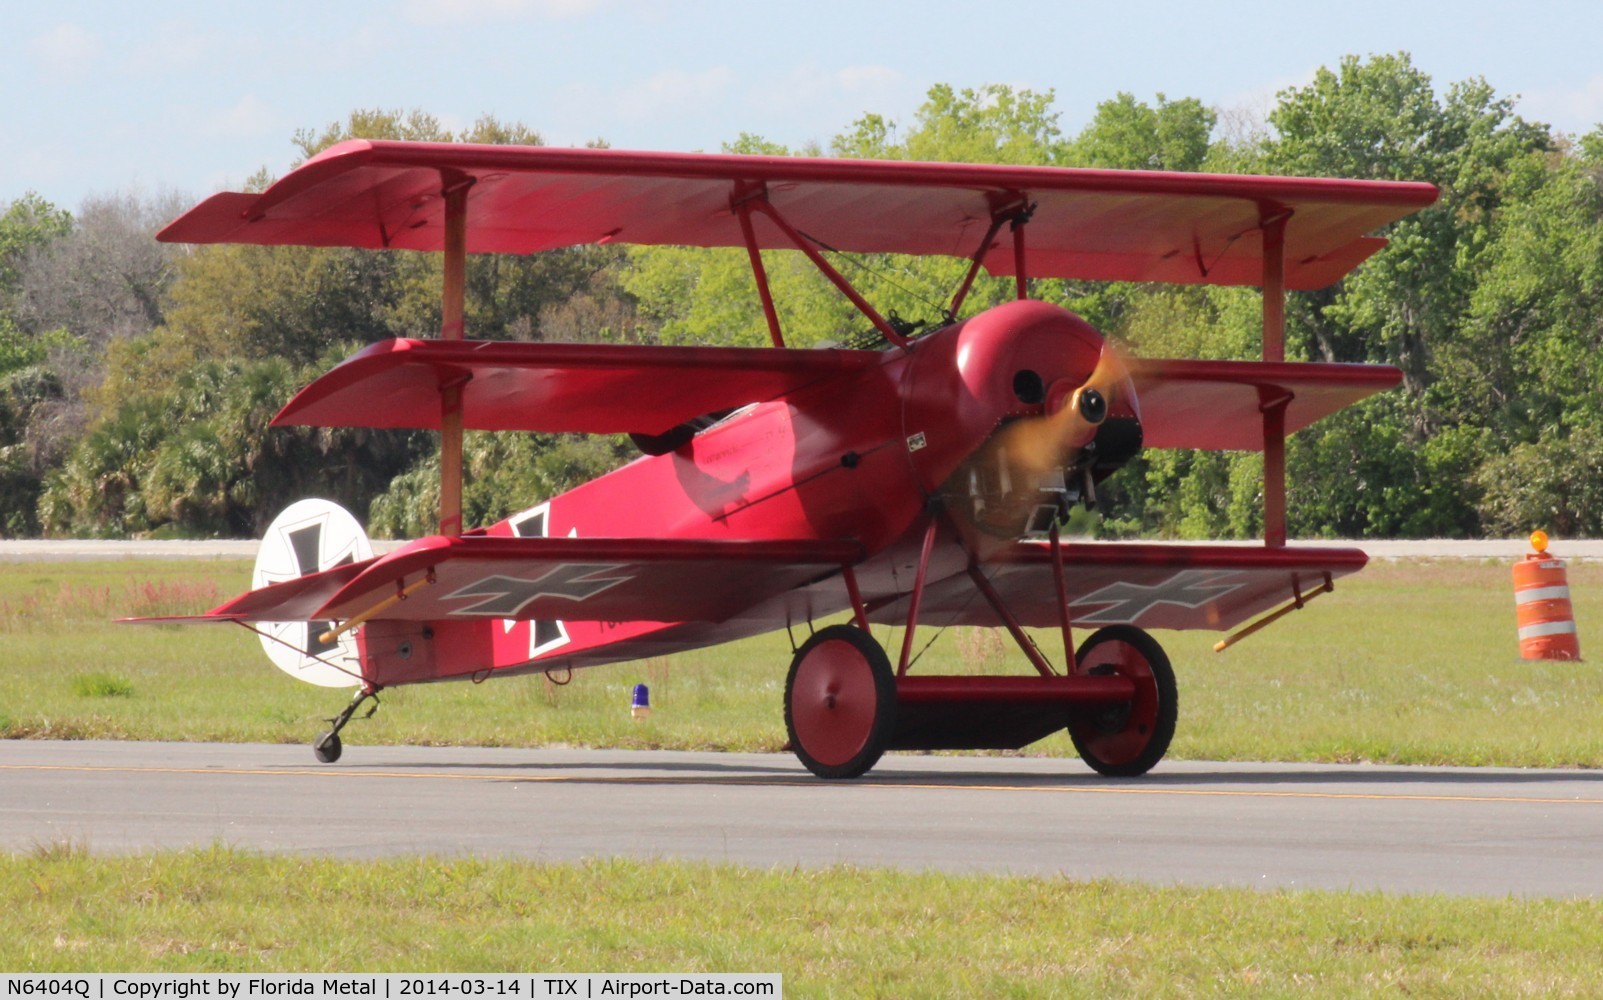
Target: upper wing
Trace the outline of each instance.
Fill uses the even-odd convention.
[[[1385,244],[1368,233],[1435,201],[1437,188],[1420,183],[785,157],[719,155],[352,140],[324,150],[261,193],[220,193],[197,206],[159,233],[160,240],[195,243],[228,242],[441,250],[444,240],[442,188],[467,183],[467,251],[527,253],[576,244],[615,242],[652,245],[745,246],[737,203],[760,194],[795,228],[820,245],[843,251],[975,256],[995,220],[1034,205],[1026,233],[1028,271],[1032,276],[1216,284],[1259,284],[1263,273],[1260,229],[1265,219],[1289,212],[1284,251],[1286,287],[1305,290],[1329,285]],[[991,273],[1012,274],[1021,267],[1006,237],[984,259]],[[783,232],[760,214],[752,218],[760,248],[791,248]]]
[[[1228,629],[1312,590],[1324,581],[1360,570],[1368,560],[1360,549],[1125,543],[1066,544],[1061,552],[1073,624],[1085,628],[1124,623],[1151,629]],[[1048,544],[1023,541],[983,568],[1005,605],[1027,627],[1056,627],[1061,620]],[[924,596],[919,622],[928,624],[997,626],[1003,624],[966,576],[957,576],[932,586]],[[874,610],[875,621],[897,623],[906,621],[905,598]]]
[[[410,340],[398,339],[371,345],[307,386],[275,417],[275,424],[434,429],[441,425],[440,389],[455,384],[461,386],[464,426],[471,429],[606,433],[625,432],[660,433],[692,417],[749,403],[769,400],[817,379],[879,365],[884,357],[872,351],[637,346],[633,345]]]
[[[852,542],[542,538],[430,536],[378,558],[254,590],[197,617],[203,621],[285,621],[346,620],[378,611],[377,618],[413,621],[493,619],[526,620],[719,622],[785,591],[836,572],[863,556],[860,546]],[[391,600],[405,590],[405,600]]]
[[[1127,362],[1140,406],[1144,447],[1160,448],[1199,448],[1229,450],[1262,450],[1264,446],[1264,410],[1279,401],[1286,401],[1284,433],[1291,433],[1375,393],[1397,386],[1403,377],[1400,369],[1387,365],[1133,359]]]

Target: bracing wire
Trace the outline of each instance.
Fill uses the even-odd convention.
[[[826,252],[834,254],[850,266],[875,277],[890,285],[909,297],[932,309],[948,323],[955,318],[948,311],[944,303],[935,301],[926,294],[916,291],[893,277],[887,271],[876,269],[860,259],[859,255],[842,251],[804,231],[798,230],[799,234]]]

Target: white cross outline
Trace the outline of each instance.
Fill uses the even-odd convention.
[[[548,652],[566,645],[572,641],[565,623],[558,619],[543,620],[554,627],[555,635],[541,643],[539,636],[539,621],[534,620],[500,619],[504,635],[510,635],[519,624],[527,624],[529,633],[528,659],[533,660]],[[548,500],[506,519],[515,537],[549,537],[551,501]],[[523,535],[519,529],[528,522],[536,519],[540,520],[541,531],[539,535]],[[570,529],[567,537],[577,537],[577,529]]]
[[[258,550],[259,555],[271,543],[288,556],[295,569],[258,567],[263,586],[286,582],[359,560],[360,535],[353,535],[340,541],[331,529],[330,511],[324,509],[289,523],[272,525],[273,535],[264,538]],[[297,669],[302,671],[326,668],[325,660],[339,664],[342,668],[360,674],[361,668],[355,632],[346,632],[337,637],[331,647],[319,650],[318,635],[334,626],[335,622],[277,621],[256,622],[257,630],[300,655]],[[314,527],[318,529],[318,549],[311,566],[302,565],[292,539],[298,533]],[[270,648],[268,656],[278,662]]]
[[[1124,581],[1111,584],[1070,603],[1071,610],[1086,606],[1107,605],[1100,610],[1088,615],[1077,616],[1077,620],[1086,624],[1137,624],[1144,615],[1160,604],[1167,604],[1191,610],[1201,608],[1244,586],[1246,581],[1229,584],[1223,582],[1240,576],[1239,571],[1190,569],[1181,571],[1161,582],[1150,586]],[[1125,609],[1138,605],[1135,611],[1126,614]]]

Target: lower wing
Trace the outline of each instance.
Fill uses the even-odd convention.
[[[472,535],[460,537],[432,536],[408,544],[387,555],[248,592],[199,616],[139,620],[148,622],[344,621],[373,618],[416,622],[498,620],[720,622],[781,593],[825,577],[862,558],[862,549],[854,542],[678,540],[639,538],[510,538]]]
[[[1063,574],[1073,625],[1090,627],[1127,623],[1150,629],[1202,629],[1225,630],[1362,568],[1368,557],[1358,549],[1203,544],[1085,543],[1061,546]],[[1050,545],[1022,541],[982,568],[1006,608],[1025,627],[1055,627],[1062,621]],[[998,626],[1004,623],[968,577],[961,574],[932,585],[920,609],[921,624]],[[906,622],[905,598],[874,609],[874,620],[894,624]]]

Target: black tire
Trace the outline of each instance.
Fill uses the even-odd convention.
[[[1112,625],[1099,630],[1082,643],[1076,655],[1076,670],[1081,673],[1121,673],[1137,682],[1137,697],[1133,702],[1107,709],[1086,710],[1069,723],[1069,734],[1083,761],[1099,773],[1111,777],[1135,777],[1146,773],[1165,756],[1175,732],[1178,714],[1177,687],[1172,666],[1160,644],[1142,629],[1129,625]]]
[[[320,763],[333,763],[339,760],[342,752],[342,743],[338,734],[331,731],[324,734],[318,738],[313,747],[316,758]]]
[[[785,721],[791,749],[809,771],[824,779],[856,778],[872,768],[884,752],[894,732],[897,706],[895,677],[884,649],[868,634],[853,625],[840,624],[820,629],[795,653],[787,676],[785,694]]]

